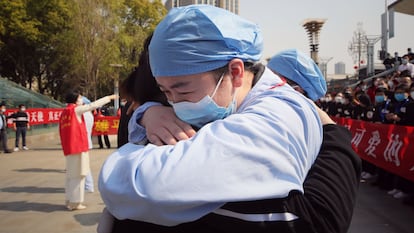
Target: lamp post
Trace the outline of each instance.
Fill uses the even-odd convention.
[[[327,66],[328,62],[332,60],[333,58],[334,57],[325,58],[319,57],[320,64],[319,65],[320,68],[323,75],[325,79],[326,81],[327,79]]]
[[[118,71],[114,78],[114,93],[115,95],[119,96],[119,73]],[[116,114],[119,108],[119,102],[120,101],[116,100],[114,102],[114,113]],[[110,64],[110,67],[114,67],[115,69],[120,68],[124,67],[123,66],[122,64]]]

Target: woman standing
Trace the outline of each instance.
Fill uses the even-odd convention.
[[[60,116],[59,125],[59,130],[62,147],[66,160],[66,179],[65,186],[66,206],[68,210],[79,210],[87,208],[83,205],[84,199],[85,176],[90,172],[89,164],[88,144],[87,133],[83,113],[94,110],[104,105],[117,98],[117,95],[112,95],[104,97],[92,103],[83,105],[82,97],[79,91],[75,90],[69,92],[66,96],[66,101],[67,105]]]

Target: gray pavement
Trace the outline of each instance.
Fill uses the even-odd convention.
[[[64,157],[59,142],[59,137],[55,132],[38,136],[32,136],[27,140],[30,150],[15,152],[11,154],[0,154],[0,233],[54,233],[58,232],[73,233],[86,233],[95,232],[100,215],[104,206],[97,189],[97,176],[103,162],[110,153],[115,150],[116,138],[111,135],[110,139],[114,149],[94,149],[90,151],[91,161],[91,167],[95,183],[95,193],[85,193],[85,202],[88,209],[77,211],[67,211],[64,206]],[[381,190],[366,183],[361,183],[360,192],[351,227],[349,233],[414,233],[414,208],[404,205],[399,201],[387,195],[385,191]]]
[[[77,211],[67,211],[64,205],[65,199],[64,192],[65,162],[58,135],[54,133],[38,136],[33,136],[28,139],[28,146],[30,150],[15,152],[11,154],[0,154],[0,233],[55,233],[59,232],[76,233],[85,233],[96,232],[97,223],[104,206],[97,189],[97,176],[103,162],[110,153],[115,150],[116,144],[116,138],[110,136],[112,149],[94,149],[90,151],[91,165],[95,186],[95,193],[85,193],[85,203],[88,209]],[[8,145],[13,145],[10,141]],[[93,146],[98,147],[97,143]]]

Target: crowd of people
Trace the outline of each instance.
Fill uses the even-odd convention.
[[[329,92],[322,98],[317,101],[318,105],[331,116],[349,118],[366,121],[374,123],[389,124],[394,124],[404,126],[414,126],[414,85],[413,81],[414,75],[413,54],[409,48],[408,53],[402,56],[401,64],[396,63],[395,71],[390,73],[386,76],[374,78],[368,81],[360,81],[354,88],[348,87],[337,93]],[[404,203],[413,204],[414,185],[413,182],[388,172],[366,161],[363,161],[363,171],[361,175],[362,179],[367,180],[374,180],[373,184],[377,184],[395,198],[404,200]]]

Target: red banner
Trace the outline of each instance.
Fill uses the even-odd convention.
[[[26,114],[27,113],[29,117],[29,121],[30,125],[47,124],[57,123],[59,122],[59,118],[63,109],[61,108],[31,108],[26,110]],[[17,109],[8,109],[4,115],[9,116],[19,110]],[[12,127],[13,121],[13,120],[9,118],[8,121],[8,127]]]
[[[351,131],[353,136],[352,141],[352,146],[361,158],[371,163],[388,171],[410,180],[414,181],[414,127],[402,126],[390,124],[379,124],[345,118],[338,118],[332,117],[337,123],[346,127]]]
[[[29,117],[29,121],[30,125],[48,124],[59,123],[59,119],[62,112],[64,108],[30,108],[26,110]],[[92,135],[116,135],[118,130],[119,120],[119,116],[101,116],[99,117],[95,117],[94,121],[94,125]],[[7,116],[11,115],[19,109],[8,109],[5,114]],[[13,119],[9,118],[7,122],[9,127],[13,127]]]
[[[352,145],[361,158],[374,164],[388,171],[408,179],[414,181],[414,127],[410,127],[387,124],[378,124],[346,118],[333,118],[337,123],[346,127],[351,131],[353,136],[352,141]],[[62,108],[32,108],[26,110],[29,116],[30,125],[58,123]],[[118,130],[119,122],[119,116],[104,116],[95,118],[93,130],[93,135],[116,135]],[[6,111],[7,116],[12,114],[18,109],[11,109]],[[7,120],[10,128],[12,125],[12,119]]]
[[[92,130],[92,135],[117,135],[119,124],[119,116],[101,116],[99,117],[95,117],[94,121],[93,132]]]

